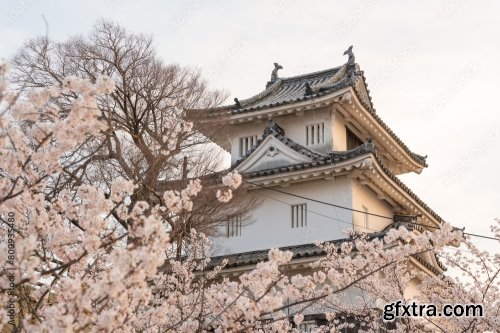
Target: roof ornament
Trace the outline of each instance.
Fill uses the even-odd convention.
[[[235,109],[241,109],[242,107],[238,99],[239,98],[234,98],[235,105]]]
[[[352,45],[342,54],[344,55],[348,55],[348,60],[347,65],[350,66],[355,64],[355,57],[353,51],[352,52],[353,47]]]
[[[275,61],[274,66],[274,68],[271,75],[271,79],[270,82],[274,82],[277,81],[278,77],[278,70],[283,69],[283,67],[277,63]]]
[[[313,91],[309,83],[306,82],[305,85],[305,96],[308,96],[313,94]]]
[[[280,135],[284,135],[285,133],[284,129],[282,128],[271,119],[270,118],[264,131],[264,136],[266,136],[273,133],[276,133]]]

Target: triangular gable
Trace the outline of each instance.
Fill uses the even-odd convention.
[[[234,168],[241,173],[251,172],[256,171],[281,167],[303,163],[312,162],[313,158],[307,156],[291,148],[274,136],[269,135],[265,138],[254,151]]]

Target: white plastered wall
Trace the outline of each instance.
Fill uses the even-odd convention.
[[[333,117],[332,125],[333,141],[332,150],[337,151],[344,151],[347,149],[347,145],[345,120],[341,113],[337,111],[333,108]]]
[[[353,206],[354,210],[363,211],[366,209],[371,213],[392,218],[394,213],[393,208],[385,201],[377,197],[377,194],[367,186],[362,184],[358,180],[354,179],[352,181]],[[353,221],[355,230],[366,232],[370,232],[379,231],[383,229],[393,221],[390,219],[369,215],[367,221],[365,218],[366,214],[358,212],[353,212]],[[367,223],[365,228],[365,220]]]
[[[224,229],[221,236],[214,239],[214,249],[216,249],[216,255],[228,254],[310,243],[338,239],[346,237],[345,230],[352,228],[352,211],[313,202],[270,190],[260,188],[257,193],[263,202],[252,212],[251,223],[243,226],[241,236],[235,237],[227,237]],[[278,189],[294,194],[344,206],[352,207],[351,181],[345,176],[341,176],[329,179],[321,179],[300,183],[292,184],[286,188],[278,187]],[[292,229],[291,222],[291,204],[301,204],[307,202],[307,226]]]

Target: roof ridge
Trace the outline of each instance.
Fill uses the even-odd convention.
[[[289,77],[285,77],[279,78],[275,81],[272,84],[262,91],[253,96],[243,100],[238,101],[239,105],[241,109],[245,109],[251,104],[258,101],[258,100],[267,96],[275,91],[283,84],[288,83],[305,78],[312,78],[326,73],[335,71],[332,78],[324,83],[334,84],[341,80],[337,75],[341,69],[347,65],[347,63],[342,65],[327,69],[304,74]],[[212,111],[219,110],[231,110],[237,108],[238,104],[234,103],[235,104],[224,105],[212,108],[208,109]],[[330,82],[333,78],[337,79],[333,82]],[[323,84],[317,88],[323,88]]]
[[[341,70],[346,68],[347,64],[348,63],[335,67],[309,73],[288,77],[279,78],[275,81],[264,90],[257,94],[244,100],[239,100],[240,105],[241,109],[245,109],[253,103],[267,96],[277,90],[282,84],[291,83],[298,80],[305,78],[312,78],[316,76],[323,75],[329,72],[333,72],[333,76],[325,82],[329,85],[336,83],[340,80],[339,74]],[[236,107],[239,105],[237,104],[226,106],[227,107]],[[322,88],[324,84],[323,84],[317,88]],[[336,79],[333,81],[331,80]]]
[[[326,69],[309,73],[304,74],[281,78],[282,80],[287,81],[291,81],[304,78],[307,77],[319,75],[324,74],[330,71],[338,70],[346,64],[342,64],[342,65],[331,68]]]
[[[350,150],[342,151],[331,151],[328,155],[316,154],[321,155],[321,157],[311,162],[307,162],[292,164],[285,166],[253,171],[245,173],[246,176],[251,178],[261,176],[266,176],[301,170],[328,165],[334,166],[337,163],[342,162],[367,154],[375,154],[376,150],[375,146],[370,141],[362,145]]]
[[[344,76],[346,73],[348,69],[347,63],[346,63],[337,70],[335,74],[329,79],[322,83],[314,85],[311,87],[313,91],[318,91],[322,89],[327,89],[335,85],[344,78]]]

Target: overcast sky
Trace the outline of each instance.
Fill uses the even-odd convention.
[[[213,87],[225,89],[234,97],[243,99],[262,91],[270,77],[274,62],[279,62],[284,68],[279,75],[290,76],[334,67],[345,63],[344,49],[353,44],[356,60],[364,71],[377,112],[413,151],[428,156],[429,167],[420,175],[405,175],[401,177],[425,202],[446,220],[459,227],[466,226],[466,231],[486,234],[495,216],[500,218],[500,112],[498,104],[500,69],[500,3],[496,1],[451,0],[433,1],[384,1],[365,0],[361,1],[249,1],[238,3],[234,1],[127,1],[123,0],[69,1],[1,0],[0,5],[0,58],[8,58],[28,38],[47,33],[51,39],[63,40],[70,35],[87,33],[98,18],[107,18],[116,21],[132,31],[153,34],[160,56],[167,62],[200,68]],[[490,248],[499,247],[492,241],[480,240]]]

